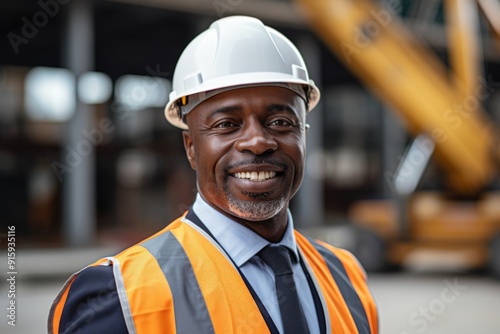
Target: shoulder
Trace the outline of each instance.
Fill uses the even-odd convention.
[[[111,266],[92,266],[84,269],[76,276],[69,288],[59,324],[60,333],[71,333],[75,332],[84,333],[127,333],[125,323],[121,309],[112,268]]]
[[[349,276],[353,275],[366,281],[366,273],[365,271],[355,256],[350,252],[344,249],[333,246],[320,240],[309,238],[297,232],[296,233],[297,240],[300,245],[316,250],[313,252],[308,252],[309,254],[319,256],[330,266],[337,267],[343,267]]]
[[[315,242],[326,251],[330,252],[340,261],[345,268],[347,272],[350,276],[355,275],[364,280],[367,280],[367,275],[364,269],[356,257],[349,251],[345,249],[336,247],[322,241],[316,240]]]
[[[179,218],[162,230],[137,244],[130,247],[113,257],[101,259],[71,277],[56,298],[52,306],[49,316],[49,328],[59,333],[127,333],[123,312],[121,298],[117,290],[117,281],[120,286],[122,296],[127,289],[135,291],[156,290],[160,287],[164,289],[165,280],[161,278],[157,260],[143,244],[148,241],[157,238],[159,239],[173,229],[178,229],[182,225]],[[129,286],[124,285],[123,277],[128,277]]]
[[[119,268],[122,273],[128,270],[138,271],[136,270],[145,270],[143,263],[157,262],[151,251],[149,245],[154,244],[160,247],[165,245],[172,236],[172,232],[178,230],[183,229],[184,225],[181,219],[184,217],[180,217],[161,230],[134,245],[127,248],[111,258],[112,265]]]

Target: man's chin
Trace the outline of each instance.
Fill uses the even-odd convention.
[[[261,201],[246,201],[230,198],[229,201],[229,209],[233,215],[241,219],[257,222],[258,221],[262,221],[270,219],[275,216],[285,208],[286,202],[284,198],[280,198],[275,200]]]

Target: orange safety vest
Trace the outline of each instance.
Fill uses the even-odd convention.
[[[159,232],[115,256],[99,260],[90,266],[112,265],[119,299],[129,333],[146,334],[156,333],[160,328],[162,333],[271,333],[265,320],[238,270],[218,244],[199,226],[183,216],[178,219]],[[295,231],[295,236],[301,256],[318,292],[324,310],[327,333],[352,333],[373,334],[378,333],[378,320],[376,306],[366,284],[366,276],[355,258],[348,252],[318,241],[312,241]],[[49,314],[49,333],[59,333],[59,324],[70,287],[78,273],[75,273],[66,283],[54,302]]]

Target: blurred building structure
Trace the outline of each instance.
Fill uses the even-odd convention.
[[[100,236],[120,235],[131,243],[162,227],[187,209],[196,193],[194,175],[186,161],[179,131],[164,120],[163,110],[176,60],[189,41],[218,17],[238,14],[253,15],[287,35],[303,53],[313,78],[322,89],[323,97],[320,107],[308,116],[312,126],[308,136],[308,164],[303,187],[293,203],[299,226],[333,224],[344,217],[351,204],[362,198],[390,196],[390,190],[383,176],[386,171],[394,171],[403,153],[408,137],[399,120],[347,70],[309,28],[301,12],[293,2],[284,0],[115,0],[111,1],[51,0],[20,0],[0,4],[0,142],[0,226],[16,225],[19,239],[32,246],[82,246],[101,242]],[[380,0],[380,4],[399,17],[445,61],[447,53],[442,0]],[[496,122],[500,122],[500,59],[493,40],[483,26],[484,77],[493,91],[490,98],[481,102]],[[41,70],[48,70],[48,77],[66,77],[62,84],[44,82],[32,91],[28,82]],[[440,187],[439,166],[430,167],[424,186]],[[84,84],[83,75],[88,72],[99,73]],[[44,90],[47,86],[72,88],[64,95],[64,89]],[[41,104],[44,99],[53,102],[45,109]]]

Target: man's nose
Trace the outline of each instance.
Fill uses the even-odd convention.
[[[236,149],[240,151],[249,151],[256,155],[260,155],[265,153],[269,151],[274,151],[278,148],[278,144],[274,137],[269,132],[264,125],[257,121],[252,121],[245,125],[241,134],[241,136],[237,141],[235,145]]]

